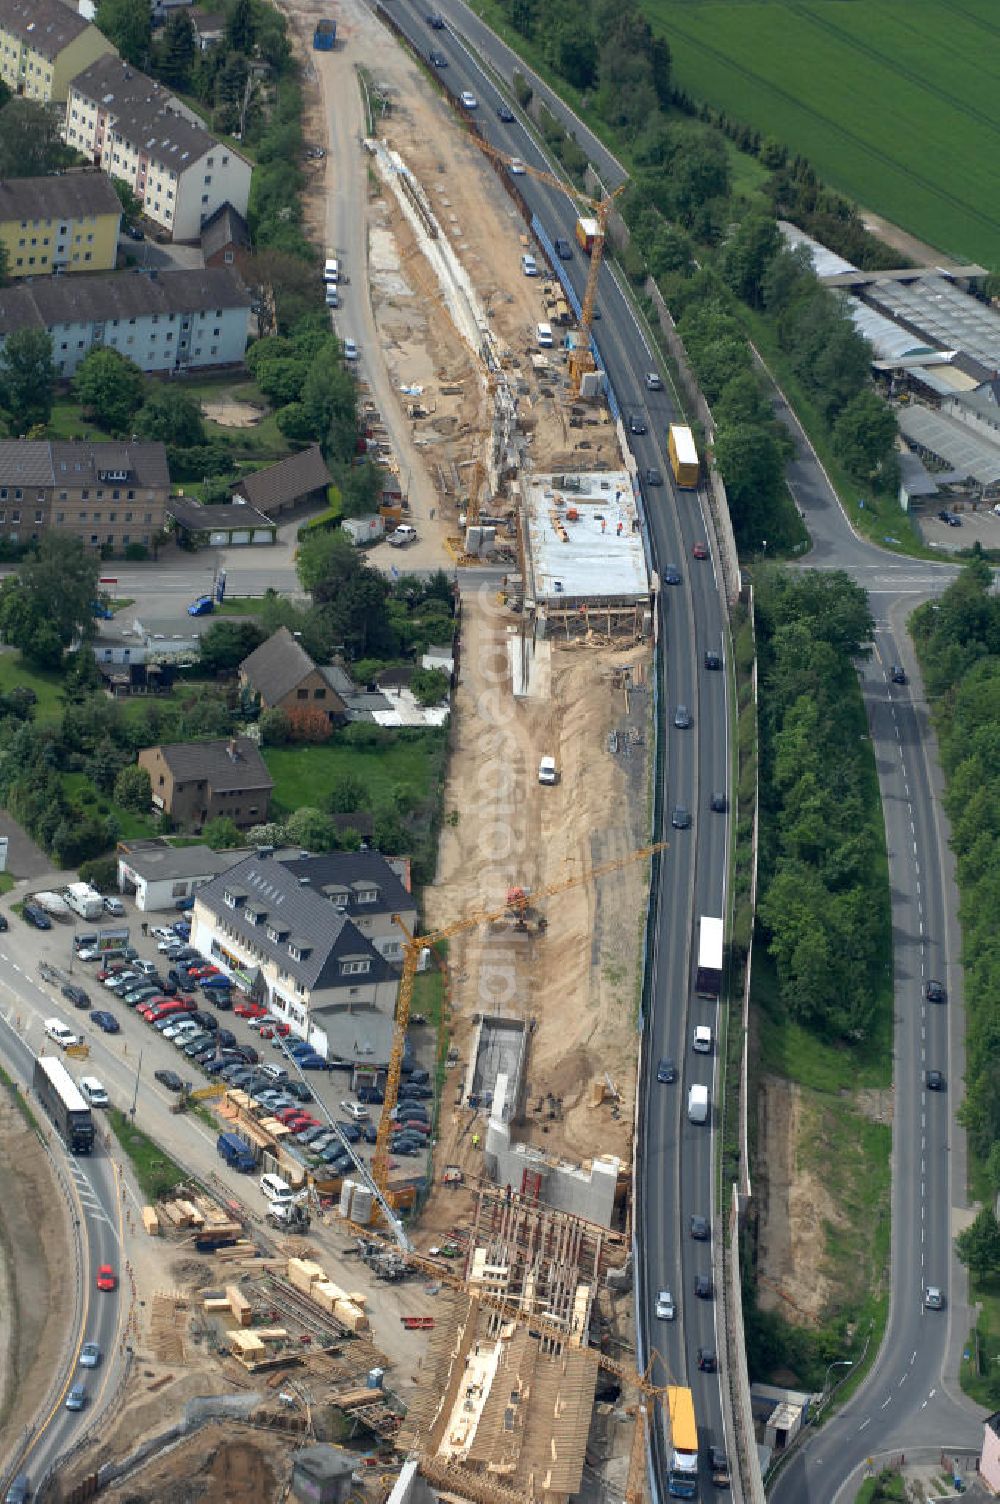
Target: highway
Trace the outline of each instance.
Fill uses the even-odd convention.
[[[728,674],[704,669],[705,650],[725,651],[727,636],[714,559],[696,561],[691,555],[694,542],[709,540],[697,494],[673,492],[666,448],[667,426],[678,414],[668,391],[648,391],[644,374],[657,370],[657,361],[608,265],[602,270],[597,303],[602,317],[594,327],[601,356],[625,414],[643,416],[648,432],[630,439],[641,476],[650,465],[660,470],[665,484],[645,490],[652,556],[659,570],[676,565],[683,583],[661,591],[662,678],[658,688],[666,727],[666,784],[662,800],[665,828],[655,834],[670,841],[657,894],[654,1006],[649,1035],[653,1078],[658,1056],[671,1056],[678,1064],[678,1080],[671,1085],[650,1084],[644,1133],[642,1215],[645,1221],[645,1248],[639,1291],[646,1342],[642,1363],[656,1350],[656,1381],[691,1384],[701,1444],[725,1445],[718,1376],[697,1371],[698,1348],[718,1350],[715,1301],[694,1298],[695,1275],[711,1273],[711,1245],[688,1237],[691,1215],[712,1217],[713,1128],[691,1126],[685,1112],[687,1089],[694,1080],[711,1086],[714,1106],[717,1056],[694,1055],[690,1044],[694,1023],[709,1023],[717,1034],[716,1007],[691,1000],[692,944],[698,914],[724,915],[729,816],[709,811],[710,792],[729,788]],[[496,106],[511,103],[452,29],[432,30],[426,22],[426,6],[411,0],[393,0],[392,17],[424,59],[432,48],[449,58],[440,80],[455,95],[468,88],[478,98],[477,124],[491,145],[540,169],[553,170],[521,123],[500,121]],[[589,263],[574,243],[576,212],[572,199],[527,174],[517,180],[518,188],[548,234],[573,241],[574,259],[558,263],[582,300]],[[656,1321],[656,1293],[669,1287],[678,1309],[674,1323]],[[670,830],[670,810],[679,803],[693,812],[692,829]],[[673,715],[678,703],[689,709],[695,725],[687,731],[673,727]],[[658,1471],[665,1476],[662,1435],[657,1436]],[[704,1469],[700,1483],[705,1496],[714,1492]]]
[[[131,1299],[127,1281],[122,1288],[122,1211],[117,1170],[99,1144],[90,1156],[71,1156],[56,1137],[53,1152],[60,1160],[70,1181],[74,1215],[79,1227],[82,1265],[77,1272],[67,1270],[62,1295],[75,1307],[67,1311],[68,1329],[63,1372],[52,1376],[53,1386],[18,1469],[27,1471],[36,1490],[49,1468],[93,1427],[121,1373],[123,1357],[118,1336]],[[24,1085],[31,1082],[35,1057],[21,1036],[4,1020],[0,1022],[0,1044],[6,1064]],[[101,1264],[110,1264],[120,1279],[114,1292],[99,1292],[96,1287],[96,1271]],[[97,1368],[79,1368],[80,1351],[85,1342],[97,1342],[103,1355]],[[69,1411],[64,1403],[71,1386],[82,1380],[86,1385],[86,1398],[83,1410]],[[42,1053],[40,1038],[35,1045]]]

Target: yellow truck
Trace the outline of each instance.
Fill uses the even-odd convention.
[[[697,488],[700,477],[700,462],[691,429],[683,425],[672,424],[669,428],[668,441],[668,452],[675,483],[681,488]]]

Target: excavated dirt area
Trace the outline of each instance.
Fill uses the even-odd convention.
[[[292,1452],[302,1443],[241,1426],[211,1424],[122,1483],[103,1492],[101,1498],[113,1504],[155,1504],[168,1500],[173,1504],[194,1504],[216,1502],[228,1504],[266,1504],[284,1496],[283,1484],[290,1474]]]
[[[464,600],[462,658],[436,885],[426,894],[428,924],[442,926],[481,906],[502,907],[509,886],[529,886],[535,893],[610,860],[626,858],[643,843],[647,817],[646,726],[649,708],[644,680],[648,649],[594,644],[551,648],[548,695],[523,701],[512,699],[505,646],[513,621],[486,591]],[[627,862],[598,883],[571,886],[536,903],[548,923],[544,933],[518,937],[504,927],[458,933],[449,942],[453,1042],[460,1059],[449,1076],[436,1161],[436,1184],[445,1165],[459,1164],[471,1178],[480,1172],[474,1137],[485,1125],[460,1101],[478,1013],[495,1010],[521,1019],[531,1030],[527,1069],[527,1120],[516,1133],[554,1156],[577,1162],[608,1152],[630,1162],[636,1052],[635,1020],[648,873],[645,861]],[[426,1216],[443,1231],[463,1221],[465,1196],[443,1187],[435,1192]],[[556,787],[540,786],[536,776],[540,757],[554,755],[561,776]],[[641,684],[627,699],[617,679],[628,665]],[[594,1106],[594,1088],[604,1086],[605,1101]]]
[[[36,1135],[4,1089],[0,1091],[0,1140],[5,1148],[0,1158],[0,1458],[35,1414],[57,1370],[67,1328],[67,1311],[56,1295],[72,1276],[73,1262],[65,1202],[52,1174],[49,1160]]]

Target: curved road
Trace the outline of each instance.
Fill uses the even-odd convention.
[[[53,1134],[53,1153],[59,1157],[72,1183],[72,1194],[81,1234],[82,1265],[77,1271],[66,1270],[64,1292],[72,1291],[75,1278],[80,1299],[71,1315],[77,1320],[64,1352],[64,1365],[53,1386],[50,1399],[35,1428],[18,1470],[28,1472],[35,1490],[51,1467],[93,1427],[121,1370],[119,1327],[130,1298],[128,1284],[121,1285],[123,1249],[121,1201],[116,1167],[98,1144],[91,1156],[71,1156]],[[31,1085],[35,1056],[4,1019],[0,1023],[0,1049],[7,1065],[26,1087]],[[96,1289],[96,1268],[108,1262],[119,1276],[119,1287],[110,1294]],[[103,1357],[97,1369],[83,1369],[77,1366],[83,1342],[97,1342]],[[70,1385],[82,1380],[86,1386],[86,1404],[81,1411],[67,1411],[65,1401]],[[96,1126],[100,1129],[99,1115],[95,1113]]]

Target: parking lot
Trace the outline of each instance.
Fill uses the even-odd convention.
[[[313,1169],[348,1170],[351,1163],[329,1125],[334,1121],[361,1157],[370,1161],[381,1109],[381,1090],[356,1077],[351,1064],[327,1061],[254,1002],[189,946],[187,918],[173,914],[140,916],[127,900],[125,917],[108,913],[103,921],[51,921],[49,931],[35,931],[11,915],[16,931],[37,941],[36,977],[53,1002],[50,1016],[85,1039],[120,1040],[126,1055],[137,1060],[136,1099],[145,1085],[177,1102],[184,1093],[215,1084],[239,1088],[259,1102],[262,1116],[277,1117],[290,1130],[282,1143]],[[401,1097],[410,1103],[397,1114],[413,1123],[413,1131],[394,1140],[393,1161],[420,1171],[433,1107],[430,1079],[434,1048],[430,1030],[416,1026],[408,1037]],[[128,950],[108,956],[86,940],[100,929],[128,927]],[[94,1075],[94,1068],[80,1067],[77,1077]]]

